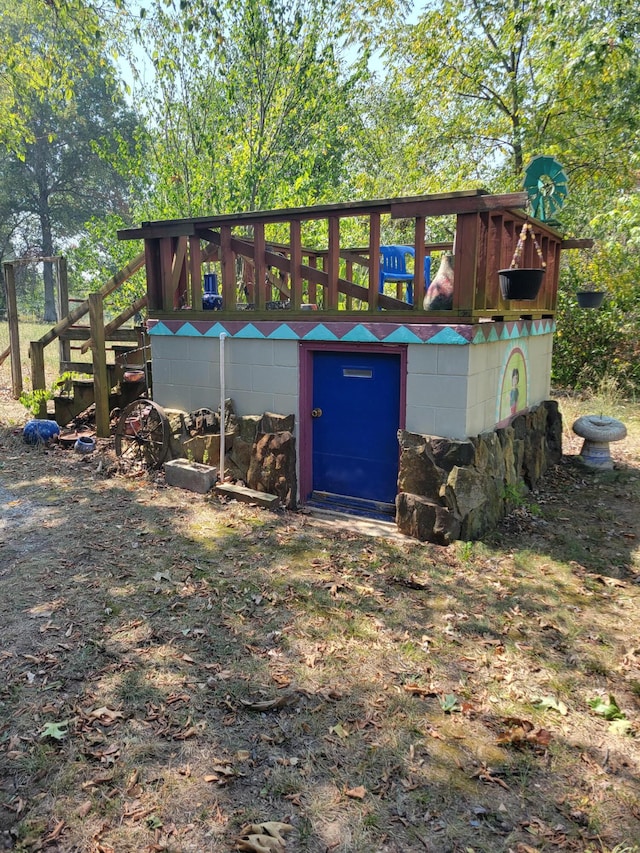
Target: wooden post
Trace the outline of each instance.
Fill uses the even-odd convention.
[[[254,224],[254,272],[255,286],[254,305],[256,310],[264,310],[266,300],[266,287],[265,242],[265,231],[263,222]]]
[[[380,213],[372,213],[370,217],[369,252],[370,265],[369,266],[369,311],[375,311],[378,307],[379,283],[380,273]]]
[[[291,306],[293,310],[298,310],[302,303],[302,282],[300,266],[302,262],[301,241],[301,225],[300,220],[292,220],[290,224],[290,243],[291,251],[290,258]]]
[[[57,257],[58,299],[58,307],[60,320],[68,316],[69,312],[68,283],[67,262],[65,257]],[[60,363],[70,361],[70,341],[59,338],[59,353]]]
[[[425,282],[424,273],[425,247],[425,216],[417,216],[415,222],[415,248],[414,267],[413,300],[414,310],[423,310],[423,306],[424,296],[429,283]]]
[[[328,275],[328,280],[326,292],[326,300],[325,307],[332,310],[338,309],[338,305],[339,293],[338,286],[340,255],[340,219],[336,216],[330,216],[328,220],[328,243],[327,266],[326,271]]]
[[[202,310],[202,254],[199,236],[189,236],[189,262],[191,289],[191,307],[195,310]]]
[[[44,357],[44,353],[45,345],[40,341],[31,341],[29,348],[29,355],[31,363],[32,385],[32,390],[46,390],[46,381]],[[40,418],[47,418],[47,409],[46,402],[44,399],[40,404],[36,417]]]
[[[12,263],[4,263],[4,272],[7,302],[7,316],[9,328],[11,355],[12,393],[14,399],[19,399],[23,389],[21,358],[19,334],[19,322],[16,296],[14,267]]]
[[[232,236],[231,227],[227,225],[222,225],[220,229],[220,246],[222,285],[223,306],[223,310],[234,311],[236,306],[235,258],[231,246],[231,238]]]
[[[93,293],[88,296],[91,334],[93,341],[92,351],[94,392],[96,411],[96,430],[98,437],[106,438],[110,435],[109,424],[109,389],[107,372],[103,307],[102,296],[98,293]]]

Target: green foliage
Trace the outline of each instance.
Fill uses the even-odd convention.
[[[621,720],[626,719],[625,715],[620,709],[616,702],[615,698],[610,694],[607,700],[600,697],[595,698],[588,701],[589,707],[598,715],[609,721]]]
[[[612,209],[593,218],[591,225],[596,235],[594,250],[571,253],[562,271],[558,302],[556,339],[554,343],[553,380],[558,386],[594,390],[604,380],[614,383],[623,396],[636,396],[640,390],[640,206],[636,193],[620,195]],[[600,309],[579,309],[576,302],[575,292],[581,289],[603,290],[607,294]]]
[[[40,739],[49,738],[59,741],[64,739],[68,734],[68,728],[69,722],[66,720],[62,721],[49,723],[45,725],[43,730],[40,735]]]
[[[105,216],[91,218],[84,224],[82,232],[69,249],[67,255],[70,293],[77,298],[86,298],[88,294],[97,290],[103,285],[116,273],[127,265],[142,249],[141,245],[134,241],[120,241],[117,237],[117,230],[128,227],[129,222],[117,213],[110,213]],[[105,300],[105,314],[115,316],[146,292],[146,281],[144,268],[135,274]]]

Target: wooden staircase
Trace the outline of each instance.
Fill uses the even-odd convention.
[[[145,265],[145,254],[141,253],[88,298],[70,311],[66,279],[66,263],[59,264],[60,314],[63,318],[39,340],[31,341],[29,350],[33,389],[46,389],[44,350],[50,344],[57,340],[59,348],[59,369],[61,375],[68,372],[83,374],[85,378],[74,379],[54,397],[53,416],[60,425],[66,425],[91,406],[95,407],[95,431],[100,438],[110,435],[110,414],[114,408],[121,408],[145,393],[151,393],[151,366],[149,338],[143,326],[132,327],[128,324],[147,304],[146,294],[133,301],[116,317],[105,325],[104,316],[104,300]],[[71,349],[84,353],[91,350],[91,361],[72,360]],[[48,417],[47,405],[43,401],[38,417]],[[132,376],[129,368],[138,368],[139,377]],[[88,315],[89,325],[80,325],[79,321]]]
[[[128,345],[112,345],[109,350],[113,355],[113,361],[106,364],[109,413],[118,408],[123,408],[131,402],[151,390],[151,364],[148,337],[143,329],[121,330],[130,333],[126,335],[132,342]],[[60,426],[67,425],[95,404],[95,387],[92,362],[76,361],[68,361],[60,362],[61,373],[71,372],[75,374],[83,374],[64,383],[54,397],[51,415]],[[64,336],[69,340],[78,340],[77,330],[71,330]],[[86,335],[80,334],[79,339],[86,339]]]

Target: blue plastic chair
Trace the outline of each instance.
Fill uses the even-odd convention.
[[[406,302],[413,305],[413,285],[414,273],[406,270],[406,256],[415,257],[414,247],[401,245],[380,246],[381,261],[379,285],[379,292],[383,294],[386,281],[395,282],[406,282]],[[425,282],[425,289],[429,287],[430,279],[431,260],[430,256],[425,256],[424,262]]]
[[[218,278],[216,273],[204,273],[204,292],[202,298],[202,306],[203,310],[221,310],[223,302],[222,296],[218,294]]]

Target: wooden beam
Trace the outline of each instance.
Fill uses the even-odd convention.
[[[564,250],[579,249],[587,249],[592,248],[594,244],[594,240],[590,238],[569,238],[561,240],[560,248]]]
[[[38,341],[31,341],[29,348],[29,355],[31,363],[31,372],[32,386],[33,390],[46,390],[46,381],[44,355],[44,344]],[[42,399],[37,416],[39,418],[46,418],[46,401]]]
[[[529,200],[526,192],[519,192],[496,195],[479,195],[460,198],[452,197],[426,198],[422,200],[402,200],[391,203],[390,212],[392,218],[409,218],[417,216],[429,216],[468,213],[499,209],[523,209]]]
[[[121,326],[135,315],[140,310],[147,305],[147,297],[146,295],[138,299],[105,326],[104,331],[105,340],[112,340],[112,336]],[[93,346],[93,338],[90,337],[82,346],[80,351],[83,353]]]
[[[202,254],[200,237],[196,236],[189,236],[189,260],[190,282],[190,291],[191,305],[195,310],[199,310],[202,306]]]
[[[227,310],[235,309],[236,301],[235,260],[231,246],[231,227],[227,225],[223,225],[220,230],[220,244],[222,279],[222,285],[223,307]]]
[[[373,311],[377,310],[379,302],[380,254],[380,213],[372,213],[370,217],[369,246],[369,272],[368,293],[367,297],[369,311]]]
[[[327,263],[328,285],[326,296],[328,309],[336,309],[340,306],[338,297],[339,291],[338,287],[340,254],[340,221],[338,216],[330,216],[328,220],[328,248]]]
[[[97,293],[89,294],[89,312],[91,335],[94,343],[92,349],[94,394],[96,410],[95,414],[96,424],[96,432],[99,437],[106,438],[110,435],[109,422],[109,390],[106,360],[105,333],[103,309],[103,297]]]
[[[16,296],[14,267],[12,263],[4,263],[4,271],[7,305],[7,316],[9,328],[9,340],[11,352],[12,397],[17,400],[22,393],[23,387],[19,331],[19,321]]]
[[[299,220],[292,220],[290,224],[290,245],[291,249],[290,266],[291,292],[291,305],[293,310],[298,310],[302,302],[302,279],[301,270],[302,258],[301,235],[301,225]]]
[[[265,235],[263,222],[254,224],[254,267],[255,287],[254,306],[256,310],[263,310],[265,306],[267,284],[266,279],[265,248]]]
[[[425,282],[425,230],[426,228],[425,217],[421,216],[417,216],[415,220],[415,231],[414,244],[415,248],[414,267],[413,296],[414,310],[423,310],[423,304],[425,292],[428,287],[428,282]]]
[[[57,260],[58,298],[59,318],[67,317],[69,311],[68,278],[67,263],[66,258],[61,256]],[[68,342],[59,339],[59,362],[70,360],[70,351]]]

